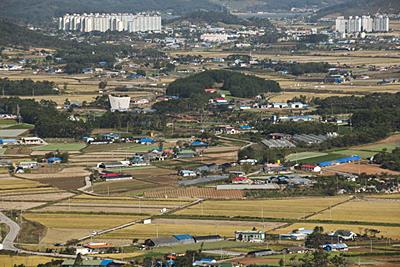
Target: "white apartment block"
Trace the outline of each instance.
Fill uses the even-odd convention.
[[[368,16],[361,16],[363,17],[355,16],[356,17],[350,16],[347,20],[344,16],[337,17],[335,26],[336,32],[343,33],[349,33],[372,32],[389,32],[389,17],[385,15],[378,15],[374,17]]]
[[[155,13],[147,14],[142,13],[138,14],[119,13],[117,14],[103,14],[95,13],[97,14],[90,13],[92,14],[67,14],[64,16],[59,18],[59,30],[72,31],[88,32],[97,31],[101,32],[112,31],[117,31],[138,32],[161,31],[161,16]]]
[[[376,17],[375,18],[373,22],[373,27],[374,31],[379,32],[388,32],[389,30],[389,17],[387,16],[380,15]]]

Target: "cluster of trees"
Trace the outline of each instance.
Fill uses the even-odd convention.
[[[328,63],[324,62],[309,62],[305,63],[289,62],[283,62],[281,61],[276,64],[276,63],[271,60],[268,61],[264,62],[263,64],[265,68],[270,68],[276,71],[286,71],[291,74],[294,75],[302,75],[306,73],[327,73],[329,69],[333,66]]]
[[[126,113],[112,112],[108,111],[99,117],[91,118],[88,123],[89,123],[91,128],[125,128],[129,130],[134,128],[136,131],[147,130],[156,130],[161,131],[165,129],[166,125],[166,120],[164,115],[160,114],[140,114]]]
[[[69,119],[69,114],[67,113],[58,111],[54,102],[42,100],[39,103],[31,99],[23,100],[19,98],[2,98],[0,101],[0,111],[5,113],[18,114],[18,112],[25,123],[34,124],[35,126],[34,130],[37,135],[44,138],[48,137],[53,138],[79,138],[89,133],[90,131],[90,127],[82,121],[73,121]]]
[[[179,18],[175,19],[169,22],[181,21],[183,20],[187,21],[189,21],[192,23],[205,23],[210,24],[219,23],[230,24],[243,25],[246,21],[241,19],[227,11],[222,12],[216,11],[198,10],[200,11],[191,12]]]
[[[329,140],[323,144],[323,148],[340,147],[355,145],[371,142],[384,138],[391,132],[400,130],[400,93],[393,94],[387,93],[378,93],[360,97],[351,96],[341,97],[331,97],[324,99],[314,99],[313,102],[319,106],[316,112],[321,115],[348,113],[352,113],[351,120],[352,127],[351,131],[338,138]]]
[[[205,109],[208,102],[208,98],[204,95],[196,95],[191,98],[186,98],[174,100],[158,102],[153,105],[153,108],[157,110],[160,114],[178,113],[187,112],[193,112],[200,111]]]
[[[313,34],[311,35],[307,35],[301,38],[300,42],[306,43],[317,44],[323,42],[327,42],[329,38],[329,36],[325,34]]]
[[[294,135],[295,134],[325,134],[329,132],[334,132],[338,129],[335,125],[329,124],[325,124],[317,122],[285,122],[273,124],[268,121],[264,121],[257,124],[257,129],[267,134],[274,133],[282,133]]]
[[[240,150],[239,151],[238,155],[239,159],[244,159],[248,158],[255,159],[262,163],[267,162],[275,162],[279,160],[283,161],[286,155],[290,154],[291,151],[287,149],[266,149],[264,145],[260,144],[254,144],[256,145],[249,146],[244,149]]]
[[[59,93],[55,88],[57,86],[53,82],[45,81],[39,81],[35,82],[31,79],[15,80],[10,80],[6,78],[4,79],[0,79],[0,94],[6,95],[17,96],[22,96],[45,95],[55,95]]]
[[[227,10],[220,11],[208,10],[196,10],[198,11],[188,13],[181,17],[176,19],[171,20],[170,23],[184,20],[189,21],[192,23],[202,23],[213,24],[220,23],[234,25],[253,26],[266,28],[272,31],[276,31],[275,27],[268,18],[251,17],[244,19],[234,15]]]
[[[75,44],[65,48],[58,49],[55,57],[62,59],[59,63],[66,64],[65,68],[65,72],[69,74],[81,73],[83,68],[91,67],[96,66],[109,68],[113,67],[113,66],[116,61],[116,57],[124,57],[130,55],[133,51],[130,47],[121,45],[117,46],[105,45],[101,44],[101,45],[92,46],[77,44]]]
[[[374,156],[374,162],[375,162],[382,165],[382,167],[392,170],[396,171],[400,171],[400,148],[395,148],[391,153],[384,151],[383,151],[379,153]]]
[[[222,90],[228,90],[233,96],[240,97],[253,97],[259,94],[270,92],[280,92],[281,89],[277,81],[267,80],[251,75],[247,75],[237,72],[221,70],[210,70],[177,80],[170,84],[167,89],[167,94],[179,96],[185,98],[189,98],[198,94],[205,94],[204,88],[205,89],[219,83],[222,83]]]
[[[399,108],[400,98],[400,93],[393,94],[389,93],[373,93],[375,94],[370,94],[363,97],[351,96],[334,96],[323,99],[317,98],[313,99],[313,104],[317,105],[318,107],[317,113],[321,115],[338,114],[348,113],[363,110],[371,110],[389,108]]]

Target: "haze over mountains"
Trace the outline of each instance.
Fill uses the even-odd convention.
[[[249,11],[253,12],[264,11],[268,12],[283,11],[287,11],[294,7],[297,8],[315,8],[320,9],[319,15],[323,16],[331,14],[359,14],[380,12],[384,13],[388,12],[393,13],[399,12],[400,8],[400,1],[396,0],[287,0],[282,0],[278,1],[272,0],[149,0],[145,1],[133,0],[87,0],[83,1],[79,0],[2,0],[0,3],[0,18],[5,18],[9,20],[24,23],[38,24],[51,22],[52,18],[68,13],[99,12],[134,12],[150,10],[169,11],[176,14],[186,14],[197,10],[220,11],[228,10],[242,12]]]

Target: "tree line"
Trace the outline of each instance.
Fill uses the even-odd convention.
[[[388,169],[396,171],[400,171],[400,148],[396,148],[391,152],[383,151],[375,155],[373,159],[375,163],[381,164],[382,167]]]
[[[90,127],[82,121],[74,121],[69,119],[69,113],[58,111],[54,102],[50,101],[42,100],[38,102],[32,99],[22,100],[23,99],[12,97],[14,98],[4,98],[0,99],[0,111],[6,113],[15,114],[19,114],[24,122],[27,123],[34,124],[35,126],[34,130],[37,135],[44,138],[79,138],[89,133],[90,131]]]
[[[277,81],[267,80],[251,75],[246,75],[238,72],[222,70],[210,70],[183,78],[170,83],[167,89],[167,95],[173,95],[185,98],[189,98],[198,94],[206,94],[204,89],[223,83],[221,89],[229,91],[232,96],[239,97],[253,97],[259,94],[270,92],[280,92],[281,89]]]
[[[35,96],[46,95],[53,95],[60,94],[56,87],[55,83],[48,81],[39,81],[35,82],[31,79],[15,80],[10,80],[6,78],[4,79],[0,79],[0,94],[4,95],[15,96],[32,96],[37,95]]]
[[[306,73],[327,73],[329,69],[329,68],[334,67],[333,66],[326,62],[309,62],[305,63],[291,62],[285,62],[281,61],[277,62],[274,62],[271,60],[267,61],[262,62],[264,68],[269,68],[274,70],[275,71],[286,71],[289,73],[293,75],[302,75]]]

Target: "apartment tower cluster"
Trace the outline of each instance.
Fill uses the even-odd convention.
[[[378,15],[374,17],[368,16],[361,16],[363,17],[355,16],[356,17],[350,16],[347,20],[344,16],[337,17],[336,22],[336,31],[340,33],[348,33],[353,34],[351,33],[370,32],[389,32],[389,17],[385,15]]]
[[[161,16],[157,13],[142,13],[136,14],[126,13],[108,14],[92,13],[88,14],[84,13],[85,14],[67,14],[59,18],[59,30],[69,31],[90,32],[96,31],[100,32],[115,31],[140,32],[161,31]]]

